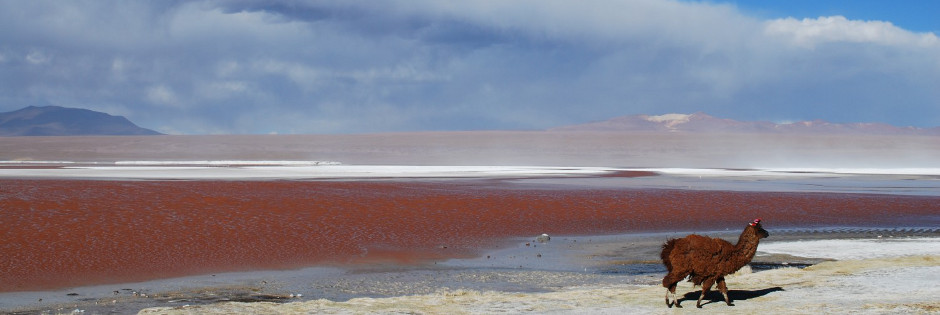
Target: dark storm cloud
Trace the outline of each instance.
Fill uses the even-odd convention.
[[[881,121],[895,124],[927,126],[940,125],[939,96],[932,84],[940,79],[940,43],[932,33],[912,33],[883,22],[839,18],[759,20],[722,5],[651,0],[647,1],[475,1],[463,2],[417,1],[386,2],[320,1],[80,2],[2,1],[0,9],[0,111],[45,104],[91,108],[125,116],[142,125],[170,133],[318,133],[484,129],[536,129],[638,113],[703,112],[736,119],[790,120],[819,118],[840,121]]]

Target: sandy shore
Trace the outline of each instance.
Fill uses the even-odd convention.
[[[627,311],[650,313],[675,312],[665,307],[662,288],[658,284],[664,272],[657,259],[658,249],[664,239],[682,235],[686,232],[592,236],[557,236],[547,243],[539,243],[527,238],[505,247],[487,252],[481,257],[454,259],[419,265],[379,264],[352,266],[345,268],[319,267],[290,270],[211,274],[145,282],[83,287],[52,291],[8,293],[0,294],[5,302],[29,302],[15,307],[3,307],[6,312],[37,313],[68,313],[78,309],[87,314],[128,313],[140,311],[144,314],[265,313],[423,313],[427,314],[546,313],[621,313]],[[752,268],[728,280],[736,307],[729,307],[720,302],[720,295],[708,295],[706,307],[724,312],[825,313],[859,312],[864,313],[927,313],[936,311],[936,273],[940,267],[940,230],[845,229],[821,230],[771,230],[771,237],[762,243]],[[685,306],[693,306],[698,295],[689,283],[680,283],[680,296],[685,292]],[[851,257],[859,252],[875,253],[864,259],[836,260],[832,257]],[[736,231],[706,233],[733,241]],[[794,248],[815,253],[814,257],[796,256]]]
[[[787,268],[761,272],[740,274],[729,278],[730,297],[737,302],[735,307],[725,306],[719,294],[708,294],[704,308],[728,314],[772,313],[777,314],[825,314],[829,313],[880,314],[923,314],[940,312],[940,302],[936,298],[940,293],[935,277],[925,279],[924,274],[936,274],[940,269],[940,256],[916,256],[908,257],[826,262],[803,269]],[[233,302],[204,306],[186,306],[145,309],[139,314],[320,313],[343,314],[415,313],[442,314],[535,313],[572,314],[671,314],[679,311],[666,308],[663,301],[664,288],[640,285],[621,285],[597,287],[589,286],[567,287],[549,292],[525,293],[461,290],[444,290],[430,294],[401,296],[386,298],[358,298],[345,301],[318,300],[281,304],[264,302],[258,303],[243,303]],[[693,292],[684,296],[685,306],[693,307],[699,293]],[[686,282],[677,289],[684,292],[694,290]]]
[[[826,239],[771,242],[777,254],[760,253],[764,261],[772,256],[781,259],[787,248],[817,249],[835,256],[851,254],[862,249],[880,253],[869,258],[822,262],[805,268],[787,267],[755,272],[747,268],[729,278],[730,295],[737,305],[733,307],[725,306],[720,295],[713,292],[706,296],[705,308],[724,313],[739,314],[768,313],[783,314],[859,313],[864,314],[923,314],[940,312],[940,302],[935,298],[940,292],[936,284],[940,270],[940,238],[888,238],[864,239],[853,238],[840,240]],[[562,281],[568,284],[557,287],[547,287],[539,292],[512,290],[488,290],[438,287],[431,293],[407,294],[376,298],[362,297],[345,300],[317,299],[302,302],[278,303],[263,302],[255,303],[230,302],[200,306],[178,306],[144,309],[139,314],[299,313],[372,314],[385,313],[464,314],[519,313],[605,314],[643,313],[647,314],[674,313],[679,310],[665,308],[663,295],[665,290],[656,283],[660,274],[632,278],[621,275],[623,282],[572,283],[569,278]],[[692,307],[699,294],[689,283],[682,283],[678,289],[684,296],[685,306]],[[521,272],[525,282],[545,282],[544,278],[560,275],[548,272]],[[614,245],[609,238],[598,242],[591,251],[598,253],[598,248]],[[919,249],[913,250],[897,247],[898,243],[914,244]],[[864,242],[861,247],[851,245],[852,242]],[[831,259],[821,254],[813,259]]]

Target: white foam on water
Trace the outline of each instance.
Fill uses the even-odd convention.
[[[940,168],[777,168],[755,169],[729,169],[707,168],[639,168],[628,170],[645,171],[650,171],[662,174],[674,175],[697,176],[738,177],[758,176],[781,177],[820,177],[829,176],[834,174],[843,175],[918,175],[931,176],[940,175]]]
[[[282,166],[288,165],[295,166],[337,165],[342,163],[331,161],[309,161],[287,160],[201,160],[197,161],[116,161],[113,165],[137,165],[160,166],[176,166],[183,165],[206,166],[251,166],[255,165]]]
[[[431,165],[347,165],[334,161],[275,160],[130,160],[110,162],[100,162],[10,160],[0,162],[0,166],[57,165],[63,167],[51,169],[35,168],[0,169],[0,177],[29,176],[52,177],[118,177],[167,178],[236,178],[241,176],[252,177],[292,178],[311,176],[315,177],[464,177],[568,175],[588,175],[619,171],[644,171],[676,176],[721,177],[776,177],[781,178],[804,177],[824,177],[834,175],[910,175],[933,176],[940,175],[940,168],[777,168],[755,169],[695,168],[635,168],[605,167],[498,165],[466,166]]]
[[[75,164],[78,162],[70,161],[44,161],[22,160],[8,160],[4,161],[0,161],[0,165],[25,165],[34,164],[38,165],[53,164]]]
[[[0,169],[0,177],[32,177],[123,178],[146,179],[306,179],[329,178],[474,178],[524,176],[559,176],[598,175],[616,171],[619,169],[600,167],[554,167],[532,166],[419,166],[397,165],[345,165],[333,163],[325,164],[321,162],[305,162],[287,163],[283,161],[177,161],[161,164],[154,161],[125,161],[116,165],[65,166],[60,168],[20,168]]]
[[[778,169],[767,169],[770,171],[780,173],[818,173],[841,174],[883,175],[940,175],[940,168],[780,168]]]

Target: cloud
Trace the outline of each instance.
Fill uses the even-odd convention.
[[[40,51],[31,51],[26,55],[25,59],[29,64],[38,65],[45,64],[50,61],[51,57],[44,53]]]
[[[159,86],[154,86],[147,89],[146,98],[152,103],[159,105],[174,106],[178,106],[179,102],[176,95],[172,90],[172,89],[164,85],[157,85]]]
[[[892,23],[883,21],[867,21],[849,20],[842,16],[832,16],[813,19],[807,19],[798,20],[791,18],[772,20],[767,23],[765,29],[767,34],[787,37],[794,44],[806,47],[813,47],[818,44],[836,42],[869,43],[892,46],[932,47],[936,48],[940,43],[936,35],[932,33],[915,33],[896,27]]]
[[[913,33],[883,21],[857,21],[838,16],[802,20],[790,19],[763,20],[747,15],[730,5],[662,0],[616,1],[612,0],[568,1],[546,0],[496,1],[318,1],[314,2],[205,0],[186,2],[109,1],[65,2],[46,1],[0,2],[0,111],[44,103],[92,108],[122,108],[126,116],[141,125],[172,133],[337,133],[417,130],[538,129],[638,113],[701,112],[734,119],[872,121],[924,126],[940,125],[939,93],[932,85],[940,79],[940,48],[934,33]]]

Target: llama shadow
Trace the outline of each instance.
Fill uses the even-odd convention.
[[[763,296],[773,292],[784,291],[783,287],[774,287],[770,288],[757,290],[728,290],[728,295],[732,302],[741,301]],[[724,303],[724,299],[722,295],[719,291],[713,289],[709,291],[703,299],[702,306],[712,303],[719,302]],[[686,293],[679,301],[697,301],[701,294],[701,290]]]

